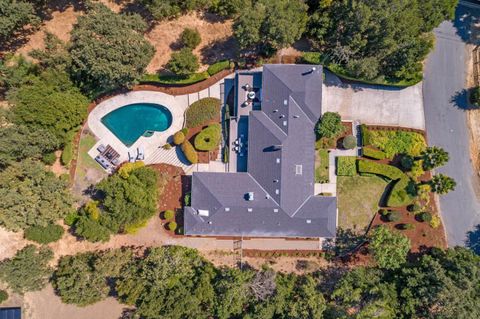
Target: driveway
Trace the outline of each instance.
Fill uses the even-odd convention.
[[[376,85],[358,84],[351,84],[341,82],[338,77],[326,70],[326,77],[323,85],[322,112],[330,111],[339,113],[344,119],[354,121],[358,120],[363,124],[398,126],[407,127],[418,129],[425,129],[425,125],[422,96],[422,89],[421,84],[406,88],[399,88]]]
[[[469,39],[470,13],[475,10],[459,5],[455,22],[444,22],[435,30],[436,40],[435,50],[430,55],[426,65],[423,91],[427,132],[430,144],[441,146],[450,153],[450,160],[447,165],[438,169],[437,173],[443,173],[452,177],[456,180],[457,184],[455,191],[440,197],[440,203],[442,215],[445,224],[449,246],[472,244],[466,241],[468,234],[471,241],[478,241],[478,237],[473,239],[474,234],[467,233],[474,230],[476,225],[480,224],[480,203],[474,191],[476,173],[473,169],[469,157],[469,138],[465,111],[460,108],[466,105],[465,95],[459,94],[464,89],[466,77],[466,69],[465,64],[466,52],[465,41]]]

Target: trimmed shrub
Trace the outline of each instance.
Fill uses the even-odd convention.
[[[181,131],[177,131],[173,136],[173,143],[176,145],[181,145],[185,140],[185,134]]]
[[[196,136],[194,141],[194,145],[197,150],[204,151],[212,151],[218,148],[222,137],[221,132],[221,125],[217,123],[210,125],[204,129],[198,134]]]
[[[386,219],[390,222],[396,222],[400,220],[401,218],[401,213],[398,211],[391,211],[386,215]]]
[[[169,220],[174,218],[175,216],[175,214],[173,210],[166,210],[165,212],[164,210],[163,216],[165,220]]]
[[[2,290],[0,290],[0,304],[7,300],[8,300],[9,296],[7,292],[8,291]]]
[[[189,132],[189,129],[186,127],[183,128],[179,131],[181,132],[185,135],[183,136],[187,136]]]
[[[337,175],[342,176],[353,176],[357,175],[356,161],[356,157],[354,156],[340,156],[338,157],[337,158]]]
[[[391,191],[386,204],[390,207],[400,207],[408,205],[412,202],[413,198],[409,194],[407,189],[410,185],[410,180],[407,175],[403,175],[402,178],[396,181]]]
[[[366,125],[365,124],[361,124],[360,127],[360,131],[362,139],[362,146],[364,146],[371,145],[370,132]]]
[[[400,224],[399,227],[401,230],[411,230],[415,229],[415,225],[410,223],[404,223],[406,224]]]
[[[422,222],[431,222],[432,220],[432,214],[428,212],[421,212],[421,213],[417,215],[418,220]]]
[[[61,155],[61,162],[64,166],[68,166],[73,158],[73,146],[71,142],[69,143],[67,143],[64,148]]]
[[[56,156],[54,152],[50,152],[45,154],[42,156],[42,161],[47,165],[52,165],[54,164],[56,160]]]
[[[320,119],[317,124],[315,129],[319,137],[335,138],[341,135],[345,131],[345,127],[341,124],[341,117],[338,113],[334,112],[325,112]]]
[[[406,175],[400,170],[396,167],[389,165],[366,160],[357,160],[358,168],[359,173],[364,173],[375,174],[379,175],[384,176],[392,180],[396,180],[401,178]]]
[[[363,156],[366,157],[378,160],[382,160],[386,158],[386,154],[383,152],[379,150],[374,149],[369,147],[365,147],[361,150],[363,151]]]
[[[29,240],[34,241],[41,244],[46,244],[57,241],[63,236],[64,230],[60,225],[54,225],[52,224],[45,227],[41,226],[34,226],[30,227],[25,230],[24,237]]]
[[[181,149],[184,154],[186,158],[191,164],[195,164],[198,163],[198,155],[193,146],[188,140],[185,140],[181,145]]]
[[[168,228],[169,230],[173,232],[177,229],[178,226],[176,222],[175,221],[171,221],[170,223],[169,221]]]
[[[168,143],[164,145],[161,147],[165,150],[169,150],[172,149],[172,145]]]
[[[139,82],[142,83],[154,83],[176,85],[187,85],[197,83],[202,81],[208,78],[209,74],[205,71],[204,72],[194,73],[187,76],[183,75],[183,76],[167,74],[147,74],[143,75]]]
[[[182,44],[186,47],[192,49],[194,49],[200,44],[201,40],[201,36],[197,29],[187,28],[185,28],[181,34],[180,37]]]
[[[232,68],[232,64],[230,61],[226,60],[222,60],[213,64],[208,67],[207,71],[210,76],[212,76],[218,73],[223,70]]]
[[[410,212],[417,212],[421,210],[422,208],[420,204],[418,203],[414,203],[410,205],[408,205],[407,210]]]
[[[342,142],[344,148],[347,149],[354,149],[357,145],[357,141],[356,137],[352,135],[349,135],[345,137]]]
[[[186,128],[192,128],[204,125],[209,122],[218,120],[220,113],[220,107],[221,103],[220,99],[208,97],[199,100],[191,104],[188,108],[186,112]]]

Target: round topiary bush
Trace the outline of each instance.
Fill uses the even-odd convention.
[[[401,213],[398,211],[390,211],[386,216],[388,221],[391,222],[396,222],[400,220],[401,218]]]
[[[0,290],[0,304],[7,300],[8,300],[9,296],[7,292],[8,291],[2,290]]]
[[[56,156],[54,152],[50,152],[43,155],[42,160],[46,165],[52,165],[54,164],[56,160]]]
[[[183,132],[181,131],[177,131],[173,136],[173,142],[175,145],[179,145],[183,143],[185,140],[185,136]]]
[[[164,145],[161,147],[165,150],[170,150],[172,147],[172,145],[168,143]]]
[[[414,162],[414,160],[412,156],[408,155],[403,155],[401,158],[401,165],[404,170],[408,170],[408,171],[412,169]]]
[[[169,222],[168,227],[170,231],[174,231],[176,230],[178,225],[177,224],[176,222],[172,221],[173,222]]]
[[[432,216],[431,213],[427,212],[423,212],[417,215],[418,216],[418,220],[422,222],[430,222],[432,220]]]
[[[352,149],[356,147],[357,145],[357,140],[355,136],[351,135],[349,135],[344,138],[342,143],[344,148],[347,149]]]
[[[169,220],[174,218],[175,214],[174,211],[170,210],[166,210],[165,212],[164,210],[163,216],[165,220]]]
[[[186,158],[191,164],[195,164],[198,163],[198,155],[193,146],[188,140],[185,140],[181,145],[181,149],[184,154]]]

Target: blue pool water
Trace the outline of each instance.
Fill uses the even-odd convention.
[[[138,138],[148,131],[157,131],[159,132],[167,130],[170,126],[172,121],[172,116],[169,110],[162,105],[147,103],[138,103],[124,106],[113,111],[104,116],[101,120],[104,125],[118,138],[128,147],[132,145]]]

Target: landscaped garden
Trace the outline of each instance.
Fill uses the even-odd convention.
[[[446,244],[441,222],[434,199],[434,193],[441,195],[455,188],[455,182],[450,178],[441,174],[433,176],[429,170],[445,164],[448,160],[448,154],[443,149],[436,147],[427,147],[424,136],[419,132],[399,128],[377,127],[369,127],[362,125],[361,130],[363,149],[363,158],[347,157],[339,157],[337,161],[339,221],[339,227],[362,231],[372,222],[372,225],[385,224],[389,227],[405,233],[411,239],[413,249],[418,250],[421,245],[444,247]]]

